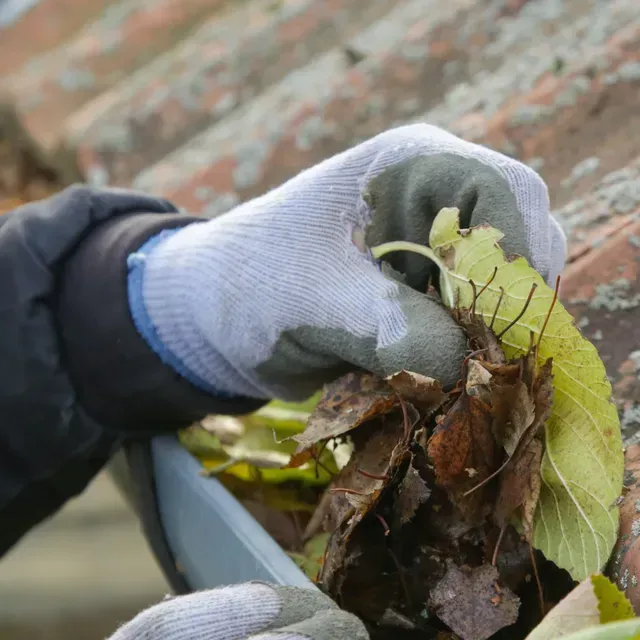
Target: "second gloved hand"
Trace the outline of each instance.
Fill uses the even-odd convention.
[[[118,630],[109,640],[368,640],[369,636],[362,622],[352,615],[339,609],[335,603],[318,591],[298,588],[273,586],[262,583],[247,583],[205,591],[201,591],[166,600],[144,611]]]
[[[564,235],[550,216],[546,186],[539,176],[523,164],[428,125],[412,125],[385,132],[298,175],[284,185],[211,221],[160,234],[130,257],[129,290],[131,309],[137,328],[161,358],[197,386],[216,395],[293,400],[306,398],[324,383],[357,366],[383,376],[404,368],[435,377],[448,385],[456,383],[466,346],[464,336],[442,305],[424,294],[429,274],[428,262],[416,256],[393,256],[390,264],[407,278],[403,284],[373,262],[365,246],[399,239],[426,244],[432,222],[441,207],[458,206],[463,226],[491,223],[505,234],[502,245],[506,252],[523,255],[551,282],[564,264]]]

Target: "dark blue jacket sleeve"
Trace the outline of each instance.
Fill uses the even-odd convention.
[[[0,218],[0,556],[28,530],[58,509],[69,498],[80,493],[118,447],[138,429],[143,435],[181,426],[197,417],[218,410],[243,411],[244,403],[222,407],[213,399],[204,397],[164,367],[136,333],[129,317],[126,292],[126,256],[149,236],[164,228],[187,224],[196,220],[178,213],[169,202],[130,191],[73,186],[51,198],[28,204]]]

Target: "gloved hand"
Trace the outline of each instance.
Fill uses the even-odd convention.
[[[327,381],[356,366],[384,376],[404,368],[438,378],[446,385],[455,384],[465,349],[465,338],[444,307],[424,294],[428,273],[427,262],[416,256],[393,256],[393,267],[407,276],[406,285],[389,276],[373,261],[364,246],[400,239],[427,244],[432,220],[443,206],[458,206],[464,227],[487,222],[503,231],[505,252],[522,254],[551,283],[564,264],[565,242],[560,228],[550,216],[547,189],[541,178],[526,165],[422,123],[389,130],[296,176],[282,186],[211,221],[156,236],[130,258],[129,297],[135,325],[160,358],[200,388],[217,395],[294,400],[307,397]]]
[[[337,605],[319,591],[290,587],[275,587],[261,583],[247,583],[168,599],[144,611],[117,631],[109,640],[344,640],[367,640],[369,636],[363,624],[354,616],[338,609]]]

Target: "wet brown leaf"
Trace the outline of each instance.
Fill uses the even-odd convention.
[[[460,568],[449,560],[447,571],[444,577],[431,592],[430,606],[435,610],[437,616],[455,632],[463,640],[486,640],[499,630],[516,622],[518,615],[519,599],[512,591],[498,583],[498,572],[496,567],[486,564],[473,568]]]
[[[492,419],[490,407],[478,398],[462,393],[435,430],[428,443],[428,454],[435,467],[437,482],[448,491],[450,498],[470,521],[481,521],[488,511],[487,486],[483,487],[466,496],[464,494],[490,476],[495,470],[499,462],[499,450],[495,442],[491,429]],[[474,469],[471,474],[467,469]]]
[[[494,514],[494,518],[497,524],[502,527],[509,523],[513,514],[520,509],[520,515],[525,535],[530,541],[532,533],[533,519],[540,494],[541,482],[540,466],[543,452],[543,446],[540,438],[535,438],[516,453],[500,476],[500,487]]]
[[[533,422],[535,417],[535,405],[529,391],[524,383],[518,380],[513,384],[493,384],[491,391],[491,401],[494,417],[493,430],[497,443],[504,448],[509,457],[513,456],[520,439]]]
[[[465,384],[465,389],[467,394],[478,398],[486,403],[491,402],[491,394],[490,383],[493,376],[478,360],[471,359],[467,366],[467,376]]]
[[[533,408],[533,419],[530,425],[520,433],[519,438],[512,437],[509,441],[508,447],[516,446],[514,451],[500,476],[500,486],[494,516],[496,523],[502,527],[507,525],[514,513],[519,515],[527,539],[531,539],[534,515],[538,502],[541,487],[540,466],[544,448],[543,436],[545,423],[550,414],[553,395],[551,371],[551,361],[530,374],[525,368],[525,377],[535,376],[531,382],[532,394],[527,393],[527,397],[532,398]],[[516,396],[517,400],[511,414],[521,421],[512,434],[517,435],[523,422],[530,417],[531,407],[526,405],[528,401],[523,399],[524,393],[521,388]]]
[[[349,462],[333,480],[312,518],[304,537],[309,537],[321,530],[332,531],[340,528],[346,521],[356,515],[359,521],[375,503],[381,491],[391,480],[396,467],[408,449],[404,441],[404,424],[400,417],[393,419],[389,419],[371,432],[370,436],[354,453]]]
[[[404,399],[429,414],[434,411],[442,405],[447,397],[438,381],[432,378],[404,370],[403,370],[385,379],[389,386]]]
[[[321,399],[310,417],[303,433],[293,436],[293,440],[299,443],[299,453],[317,443],[346,433],[377,416],[387,413],[399,405],[398,396],[384,380],[370,374],[355,372],[344,376],[327,386]]]

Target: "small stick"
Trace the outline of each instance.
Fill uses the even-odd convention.
[[[491,562],[492,566],[496,566],[499,549],[503,539],[505,533],[508,525],[505,525],[501,528],[498,539],[495,546]]]
[[[488,288],[495,278],[497,274],[498,268],[497,266],[496,266],[491,277],[478,293],[476,299],[480,297],[484,291]]]
[[[519,313],[496,337],[499,341],[503,335],[515,325],[522,317],[526,311],[530,303],[534,293],[538,286],[535,282],[532,286],[526,301],[522,309]]]
[[[476,312],[476,303],[478,296],[476,285],[472,279],[469,280],[469,281],[473,291],[473,300],[471,310],[472,317],[475,318]]]
[[[543,618],[546,614],[545,609],[543,588],[540,579],[534,554],[534,551],[530,541],[529,542],[529,547],[530,557],[537,586],[540,606],[541,614]]]
[[[399,394],[396,394],[400,404],[402,410],[404,421],[404,432],[405,438],[409,437],[412,426],[409,421],[408,413],[405,401]]]
[[[465,497],[476,491],[478,489],[485,485],[498,475],[507,465],[512,458],[513,457],[509,457],[498,469],[489,476],[467,491],[462,496]]]
[[[386,548],[395,565],[399,576],[402,588],[404,592],[405,597],[410,607],[413,607],[413,602],[410,591],[409,591],[405,576],[405,571],[394,552],[390,548]]]
[[[348,494],[363,496],[371,495],[365,492],[353,489],[347,488],[337,487],[328,489],[330,493],[337,493],[342,492]]]
[[[323,464],[320,459],[328,445],[329,440],[325,440],[321,446],[319,451],[314,444],[311,455],[314,460],[315,464],[315,475],[317,480],[319,477],[318,467],[322,468],[326,472],[332,477],[336,475]]]
[[[556,281],[554,296],[549,310],[546,317],[539,335],[536,349],[538,353],[539,351],[540,345],[542,337],[546,329],[549,320],[551,316],[558,297],[561,278],[558,274]]]
[[[363,469],[357,467],[356,472],[367,478],[373,479],[376,480],[381,480],[383,481],[388,479],[390,477],[387,475],[380,475],[371,473]]]
[[[500,289],[500,294],[498,302],[493,314],[489,327],[491,329],[493,329],[493,327],[496,317],[499,308],[502,302],[504,294],[504,290],[501,286]]]
[[[386,521],[380,514],[376,513],[374,513],[375,516],[381,524],[384,530],[384,534],[386,538],[390,533],[390,529]]]

